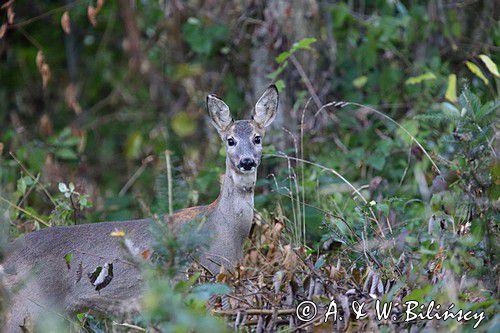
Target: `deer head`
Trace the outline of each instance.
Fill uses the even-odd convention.
[[[212,94],[207,97],[207,107],[209,115],[214,126],[222,139],[226,144],[226,167],[236,175],[249,175],[254,174],[260,163],[262,152],[262,139],[264,136],[266,127],[270,125],[274,119],[277,112],[278,104],[278,92],[276,86],[273,85],[267,88],[256,104],[252,116],[252,120],[245,120],[233,121],[229,108],[222,100]]]

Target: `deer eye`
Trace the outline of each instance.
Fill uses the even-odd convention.
[[[256,136],[254,139],[254,143],[257,144],[261,144],[261,136]]]
[[[228,138],[227,141],[229,146],[234,146],[236,145],[236,141],[232,138]]]

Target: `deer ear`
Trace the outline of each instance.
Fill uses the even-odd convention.
[[[266,90],[260,98],[256,104],[253,116],[253,120],[256,122],[259,127],[263,128],[269,126],[275,118],[278,108],[279,99],[277,87],[274,85],[270,85]]]
[[[213,125],[217,130],[220,134],[229,128],[233,121],[229,108],[223,101],[214,95],[207,95],[207,109]]]

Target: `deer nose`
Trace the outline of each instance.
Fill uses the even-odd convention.
[[[244,158],[240,161],[239,166],[240,168],[246,171],[250,171],[252,168],[256,167],[256,163],[254,159],[250,158]]]

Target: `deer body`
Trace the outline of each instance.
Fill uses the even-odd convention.
[[[99,223],[47,228],[29,234],[13,243],[0,267],[0,276],[11,294],[6,323],[0,329],[9,333],[20,332],[27,321],[36,320],[44,313],[54,308],[67,313],[78,313],[90,308],[105,313],[126,312],[139,309],[143,287],[143,277],[139,268],[128,260],[131,253],[120,244],[120,239],[111,235],[113,231],[124,231],[129,245],[138,253],[152,249],[154,237],[151,231],[151,219],[137,220]],[[210,237],[207,247],[201,250],[200,263],[214,274],[218,273],[222,265],[231,270],[243,254],[243,244],[249,233],[253,218],[256,171],[261,155],[261,138],[264,134],[264,130],[274,118],[278,103],[278,95],[275,87],[271,85],[257,103],[252,120],[233,121],[227,106],[223,101],[214,96],[207,97],[207,106],[210,117],[221,138],[226,142],[226,171],[219,197],[211,205],[188,208],[175,213],[163,222],[173,224],[172,230],[179,231],[188,223],[204,220],[202,227]],[[108,264],[112,264],[112,278],[108,285],[98,291],[89,276],[99,267],[109,275]],[[64,257],[71,253],[70,262]]]

